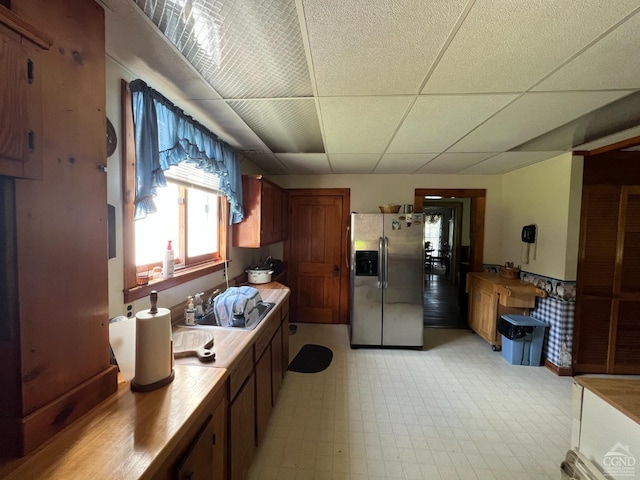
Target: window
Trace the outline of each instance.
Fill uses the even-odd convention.
[[[223,207],[224,198],[212,192],[196,187],[187,187],[169,180],[166,187],[157,189],[155,200],[157,212],[134,222],[135,252],[135,264],[138,272],[150,271],[156,266],[160,266],[169,240],[171,241],[175,256],[176,268],[195,265],[208,261],[222,261],[219,235],[221,214]]]
[[[133,119],[131,111],[131,95],[124,81],[122,87],[124,105],[123,112],[123,171],[125,194],[125,209],[123,222],[124,248],[124,291],[125,303],[148,295],[153,290],[160,291],[224,268],[224,261],[228,247],[229,204],[226,197],[220,190],[218,176],[196,168],[194,164],[183,162],[164,171],[167,186],[156,188],[154,200],[156,211],[134,221],[133,193],[135,189],[135,157],[133,141]],[[153,268],[162,266],[162,260],[169,240],[171,240],[175,258],[174,278],[153,280]],[[137,273],[149,272],[149,284],[137,286]]]
[[[440,252],[442,228],[442,214],[425,213],[424,232],[424,238],[425,244],[430,241],[430,245],[433,250],[433,256],[440,256]]]

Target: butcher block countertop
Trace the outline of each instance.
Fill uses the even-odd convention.
[[[229,373],[261,332],[274,321],[273,314],[289,295],[289,289],[276,282],[257,286],[264,301],[277,303],[255,329],[248,331],[235,331],[214,327],[214,350],[217,356],[214,362],[205,364],[194,358],[177,359],[174,366],[175,378],[168,386],[149,392],[131,392],[129,382],[120,382],[117,392],[25,457],[16,459],[0,459],[0,478],[15,479],[99,479],[103,478],[128,479],[153,478],[167,456],[177,445],[212,400],[228,395],[227,381]]]
[[[608,377],[576,376],[575,381],[614,407],[640,425],[640,379],[624,377],[617,378],[614,376]]]
[[[226,385],[227,370],[180,365],[174,365],[175,379],[167,386],[151,392],[137,393],[131,392],[129,382],[120,382],[117,392],[27,456],[19,459],[2,460],[0,464],[0,478],[20,480],[29,479],[129,479],[152,478],[168,454],[207,405]]]

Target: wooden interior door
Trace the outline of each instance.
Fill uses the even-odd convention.
[[[349,270],[347,258],[347,229],[349,217],[349,189],[294,189],[288,191],[290,211],[289,216],[289,236],[285,246],[285,259],[289,266],[289,284],[291,291],[290,317],[292,322],[301,322],[335,324],[348,322],[349,290]]]

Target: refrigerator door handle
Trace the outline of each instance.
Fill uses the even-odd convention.
[[[350,268],[350,244],[349,240],[350,226],[347,225],[346,230],[345,246],[346,244],[345,252],[345,265],[348,271]]]
[[[384,248],[384,239],[381,237],[379,237],[378,244],[378,261],[377,284],[377,288],[380,289],[383,287],[384,275],[385,275],[383,262]]]
[[[383,247],[384,251],[384,275],[383,288],[387,289],[388,285],[388,241],[389,243],[388,237],[384,237],[384,243]]]

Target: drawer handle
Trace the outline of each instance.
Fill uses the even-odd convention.
[[[32,84],[34,81],[34,64],[32,60],[28,58],[27,63],[27,79],[29,84]]]

